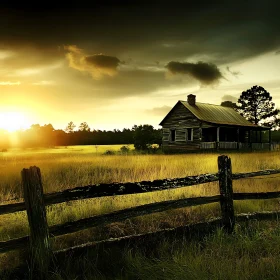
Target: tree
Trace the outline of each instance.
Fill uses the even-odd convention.
[[[136,125],[132,128],[134,132],[134,145],[135,149],[139,150],[143,150],[148,149],[148,145],[154,144],[157,138],[156,129],[155,131],[152,125],[146,125],[148,124],[144,125],[140,125],[138,126]]]
[[[245,91],[243,91],[238,101],[237,107],[237,111],[249,121],[255,124],[263,124],[268,126],[271,125],[270,120],[274,118],[278,115],[279,111],[278,109],[275,109],[275,105],[272,101],[272,97],[271,97],[269,92],[268,92],[262,87],[257,85]]]
[[[89,124],[88,126],[87,122],[82,122],[79,126],[79,131],[88,131],[89,132],[90,131]]]
[[[65,129],[66,132],[68,133],[72,133],[74,130],[76,126],[72,121],[70,121]]]

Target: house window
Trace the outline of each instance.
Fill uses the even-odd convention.
[[[171,142],[175,142],[176,134],[176,130],[175,129],[171,129],[170,132],[170,140]]]
[[[191,128],[187,128],[187,141],[193,141],[193,129]]]

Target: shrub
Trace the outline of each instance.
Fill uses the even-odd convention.
[[[128,146],[126,145],[125,145],[120,148],[120,152],[123,154],[127,154],[130,150]]]
[[[147,147],[148,151],[152,153],[157,153],[155,152],[159,151],[159,147],[161,147],[157,144],[148,144]]]
[[[114,151],[110,150],[106,150],[104,153],[104,155],[113,155],[116,153]]]

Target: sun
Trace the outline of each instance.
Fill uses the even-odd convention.
[[[24,114],[19,112],[14,112],[10,111],[12,112],[0,112],[0,129],[3,129],[10,132],[13,132],[20,129],[24,129],[28,127],[28,124],[26,118]]]

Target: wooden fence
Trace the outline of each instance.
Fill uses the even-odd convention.
[[[235,221],[242,221],[252,219],[258,219],[265,220],[278,218],[279,212],[264,212],[234,215],[233,200],[264,199],[280,198],[280,192],[250,193],[233,193],[232,184],[232,180],[275,174],[280,174],[280,169],[266,170],[248,173],[240,173],[232,174],[231,161],[229,157],[223,155],[218,157],[218,173],[212,174],[205,174],[180,178],[149,181],[145,181],[134,183],[122,183],[100,184],[74,188],[55,193],[43,194],[43,189],[40,170],[37,166],[22,170],[22,182],[24,197],[24,202],[5,205],[0,205],[0,215],[26,210],[30,229],[30,236],[27,236],[3,242],[0,242],[0,253],[27,247],[29,244],[30,252],[30,268],[37,272],[36,279],[44,279],[49,267],[50,261],[55,252],[52,252],[50,244],[50,236],[54,237],[79,231],[88,228],[126,220],[127,219],[168,210],[219,202],[221,207],[221,217],[212,221],[212,224],[220,226],[228,233],[232,233],[234,229]],[[69,201],[100,197],[133,194],[151,192],[191,186],[215,181],[219,182],[220,194],[213,196],[187,198],[154,203],[144,205],[117,211],[108,214],[98,215],[72,222],[48,227],[46,216],[46,206]],[[210,223],[201,223],[188,226],[203,228]]]

